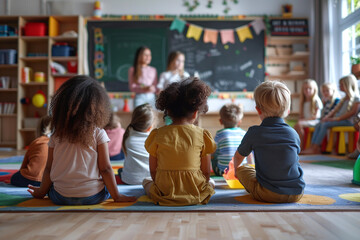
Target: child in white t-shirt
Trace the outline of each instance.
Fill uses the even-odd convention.
[[[109,198],[111,195],[115,202],[122,202],[135,201],[136,197],[129,197],[119,194],[116,183],[115,177],[109,159],[108,145],[109,139],[103,127],[109,122],[110,112],[110,102],[107,94],[104,88],[95,80],[87,76],[81,76],[79,75],[68,80],[60,87],[53,97],[50,108],[51,124],[51,128],[52,136],[50,137],[47,163],[43,175],[42,181],[40,187],[29,185],[28,191],[36,198],[44,198],[47,194],[53,203],[59,205],[82,205],[97,204]]]

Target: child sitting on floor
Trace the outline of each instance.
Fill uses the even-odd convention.
[[[49,116],[45,116],[41,118],[37,127],[37,132],[38,138],[31,142],[25,155],[21,166],[19,171],[14,174],[11,178],[10,183],[15,186],[22,187],[26,187],[30,184],[36,186],[40,186],[43,174],[48,156],[48,146],[49,138],[48,136],[50,133],[49,129],[51,120]]]
[[[260,126],[254,126],[249,128],[237,150],[234,156],[234,166],[236,170],[236,176],[253,198],[259,201],[279,203],[296,202],[302,198],[305,185],[303,178],[303,172],[299,163],[300,141],[299,137],[295,130],[286,124],[283,118],[287,116],[290,110],[291,92],[284,84],[277,81],[268,81],[259,85],[254,92],[254,97],[256,105],[256,109],[262,122]],[[241,166],[242,160],[252,152],[254,152],[255,162],[255,169],[248,165]]]
[[[214,193],[215,182],[210,180],[210,154],[216,150],[216,145],[211,135],[208,131],[194,125],[199,114],[207,112],[208,108],[207,103],[207,99],[211,92],[210,87],[197,78],[189,78],[180,82],[176,82],[171,84],[161,92],[156,102],[156,107],[172,118],[172,124],[153,130],[150,134],[145,143],[145,148],[149,153],[150,171],[152,179],[144,179],[143,184],[144,188],[148,196],[152,199],[155,204],[170,206],[177,206],[201,204],[205,204],[209,202],[210,198]]]
[[[123,136],[125,131],[121,126],[119,117],[113,112],[112,112],[110,117],[110,121],[109,122],[104,128],[107,134],[110,139],[110,142],[108,143],[109,149],[110,160],[120,160],[124,159],[124,155],[122,151],[121,150],[123,140]]]
[[[239,126],[243,117],[243,111],[242,106],[235,104],[231,103],[225,105],[221,108],[219,113],[220,117],[220,123],[225,127],[217,132],[214,139],[216,143],[217,148],[211,159],[212,164],[212,168],[215,174],[219,176],[223,174],[225,169],[229,167],[229,163],[237,149],[243,138],[246,132],[242,129]],[[251,153],[248,158],[243,161],[250,164],[254,163],[252,162]]]
[[[122,170],[121,167],[118,171],[122,181],[127,184],[141,184],[145,177],[150,177],[149,164],[149,155],[144,146],[146,140],[151,130],[156,122],[155,112],[154,111],[150,104],[143,104],[135,108],[133,112],[131,121],[126,129],[123,140],[123,150],[125,154],[124,167]]]
[[[109,139],[103,127],[109,122],[110,114],[110,101],[104,88],[95,80],[87,76],[78,75],[65,82],[57,91],[53,97],[50,106],[52,135],[49,142],[48,158],[40,187],[29,185],[29,192],[36,198],[44,198],[47,194],[53,203],[59,205],[82,205],[97,204],[103,202],[111,196],[115,202],[135,201],[136,198],[119,194],[117,187],[114,173],[110,163],[107,143]]]

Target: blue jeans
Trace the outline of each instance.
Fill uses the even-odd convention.
[[[123,150],[120,150],[122,151],[118,154],[113,156],[110,156],[110,160],[123,160],[125,157]]]
[[[21,175],[20,171],[19,171],[12,175],[10,182],[12,186],[13,185],[19,187],[26,187],[30,184],[34,186],[40,186],[41,182],[39,181],[35,181],[28,179]]]
[[[326,135],[328,129],[335,126],[353,126],[353,123],[349,120],[343,120],[339,121],[323,122],[321,122],[316,125],[313,135],[311,143],[313,144],[320,145],[323,139]]]
[[[55,190],[53,186],[51,186],[48,195],[52,202],[57,205],[92,205],[100,203],[106,200],[111,196],[105,186],[103,190],[96,194],[88,197],[65,197],[60,194]]]

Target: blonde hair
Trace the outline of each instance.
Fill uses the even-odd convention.
[[[304,93],[304,89],[306,85],[308,85],[314,90],[312,95],[311,98],[311,114],[314,116],[316,116],[317,110],[317,101],[321,100],[320,99],[318,95],[318,86],[315,80],[311,79],[305,79],[302,85],[302,89],[300,99],[300,115],[303,116],[304,104],[306,100],[305,94]]]
[[[323,83],[321,86],[321,93],[325,88],[333,91],[333,93],[330,100],[332,105],[334,103],[338,96],[337,89],[336,85],[333,83]]]
[[[266,81],[257,86],[254,92],[254,98],[257,106],[262,112],[265,117],[286,117],[290,108],[291,100],[291,94],[290,90],[286,86],[286,85],[278,81]]]
[[[230,103],[225,105],[220,109],[219,113],[221,120],[225,128],[231,128],[236,127],[236,126],[243,117],[243,109],[242,105],[238,105],[233,103]]]
[[[344,91],[349,98],[349,100],[347,108],[348,112],[351,109],[354,102],[355,98],[359,96],[359,93],[357,81],[356,77],[352,74],[351,74],[341,78],[339,81],[340,83],[344,84]],[[341,104],[345,101],[345,97],[341,100]]]

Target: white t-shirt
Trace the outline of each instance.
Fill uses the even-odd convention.
[[[306,101],[305,103],[304,101],[303,111],[304,119],[310,119],[314,116],[312,116],[311,106],[312,102],[310,101]],[[316,119],[320,119],[321,113],[321,111],[323,107],[323,105],[320,98],[316,98],[315,104],[317,109],[316,115]]]
[[[145,146],[145,141],[149,135],[149,132],[140,132],[130,129],[129,136],[125,142],[126,149],[126,153],[127,153],[125,157],[123,170],[121,173],[121,177],[122,181],[128,184],[142,184],[143,178],[150,177],[149,164],[149,154],[146,150],[144,144]]]
[[[93,142],[93,143],[87,148],[78,143],[74,144],[64,141],[60,143],[58,138],[50,137],[49,147],[54,148],[52,166],[50,172],[50,178],[56,191],[66,197],[86,197],[94,195],[100,192],[105,186],[99,171],[98,162],[97,146],[110,141],[104,129],[95,128]]]
[[[190,77],[189,73],[188,73],[184,71],[183,76],[182,78],[178,73],[175,73],[175,74],[171,71],[168,71],[164,72],[160,75],[159,82],[157,86],[158,89],[162,90],[166,88],[169,85],[174,82],[177,82],[183,79]]]

